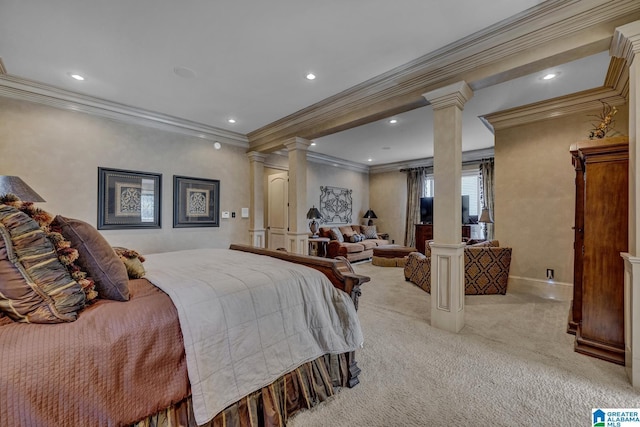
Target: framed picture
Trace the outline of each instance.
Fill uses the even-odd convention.
[[[174,176],[174,205],[173,228],[188,227],[219,227],[220,223],[220,218],[219,214],[220,206],[219,202],[220,192],[220,181],[216,180],[196,178],[180,176]]]
[[[161,228],[161,174],[104,168],[98,167],[98,229],[154,228]]]

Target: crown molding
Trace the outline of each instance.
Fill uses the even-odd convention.
[[[434,110],[446,108],[451,106],[455,106],[461,110],[463,110],[466,102],[473,97],[473,92],[466,82],[462,81],[443,87],[439,88],[424,94],[422,96],[427,99],[432,106]]]
[[[549,66],[548,57],[558,61],[563,56],[570,55],[575,59],[605,50],[616,26],[640,18],[640,3],[636,0],[561,0],[544,2],[526,11],[408,63],[380,75],[254,131],[247,134],[252,149],[276,150],[282,140],[295,135],[309,139],[368,122],[367,118],[377,117],[387,108],[400,108],[403,104],[419,102],[420,94],[460,80],[467,80],[473,90],[483,87],[497,78],[504,80]],[[498,69],[491,69],[498,61],[505,61]]]
[[[616,90],[611,88],[601,87],[566,96],[505,110],[479,117],[489,129],[493,132],[497,130],[530,123],[588,111],[602,108],[602,101],[612,106],[618,106],[623,105],[628,101]]]
[[[334,157],[313,152],[307,150],[307,161],[313,163],[331,166],[356,172],[361,173],[369,174],[370,166],[341,159]],[[288,151],[285,149],[270,153],[278,156],[288,158]],[[268,166],[278,169],[283,169],[282,165],[278,165],[271,161]],[[284,169],[288,171],[288,167]],[[266,162],[264,166],[267,166]]]
[[[0,96],[8,97],[72,111],[85,113],[114,120],[148,127],[221,143],[247,148],[249,147],[248,140],[245,135],[155,112],[125,105],[65,90],[7,74],[0,61]]]
[[[627,103],[629,88],[629,70],[625,59],[612,57],[605,80],[604,86],[564,96],[538,102],[481,116],[479,118],[492,133],[497,130],[539,121],[602,108],[602,101],[612,106],[619,106]]]
[[[392,172],[397,172],[403,169],[409,169],[421,167],[433,167],[433,157],[428,158],[418,159],[414,160],[390,163],[382,165],[372,166],[369,169],[369,173],[372,174]],[[465,164],[480,162],[482,159],[494,157],[494,147],[467,151],[462,153],[462,163]]]
[[[610,49],[611,56],[623,58],[630,64],[632,63],[636,54],[640,52],[640,22],[632,22],[617,28],[614,33]]]

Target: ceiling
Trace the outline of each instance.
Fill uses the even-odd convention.
[[[576,1],[496,0],[481,2],[474,0],[326,0],[319,2],[304,0],[272,0],[268,2],[233,0],[151,0],[91,2],[84,0],[0,0],[0,56],[8,75],[81,94],[174,117],[244,135],[319,102],[542,3],[570,4]],[[493,146],[493,136],[477,116],[508,108],[603,85],[609,59],[608,51],[548,68],[559,76],[550,82],[541,80],[542,71],[477,90],[464,109],[463,151]],[[397,115],[398,123],[392,126],[384,119],[315,140],[314,152],[366,165],[376,165],[432,156],[430,106]],[[71,79],[73,72],[85,76],[84,82]],[[304,77],[311,71],[318,77],[311,81]]]

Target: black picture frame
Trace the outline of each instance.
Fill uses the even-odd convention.
[[[220,180],[178,176],[174,175],[174,202],[173,228],[200,227],[220,227]]]
[[[156,229],[161,228],[161,196],[162,174],[126,170],[98,167],[98,229],[120,229],[147,228]]]

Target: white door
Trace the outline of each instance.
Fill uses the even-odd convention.
[[[288,229],[288,173],[284,172],[268,176],[268,216],[267,220],[268,240],[268,248],[273,249],[282,248],[286,248],[286,236]]]

